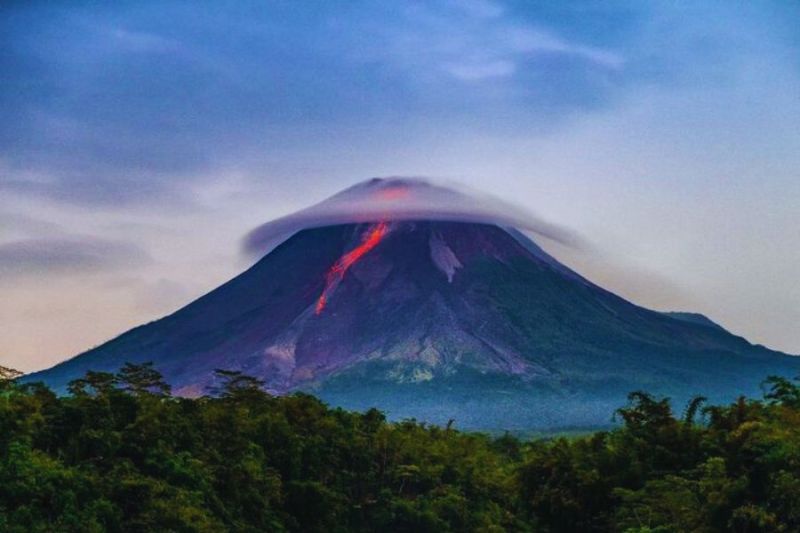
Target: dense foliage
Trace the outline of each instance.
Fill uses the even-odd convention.
[[[263,393],[256,379],[234,372],[219,372],[219,386],[212,397],[186,399],[173,397],[157,372],[147,365],[127,365],[119,374],[90,373],[70,385],[70,396],[58,397],[44,386],[0,381],[0,532],[119,531],[623,531],[635,532],[800,531],[800,388],[789,380],[770,378],[763,401],[741,399],[732,405],[703,408],[700,397],[676,418],[668,401],[642,393],[631,393],[629,404],[618,411],[619,429],[578,437],[523,442],[510,435],[495,437],[410,422],[388,423],[376,409],[360,414],[329,408],[309,394],[275,398]]]

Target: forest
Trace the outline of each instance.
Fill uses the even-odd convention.
[[[521,439],[509,434],[495,435],[459,431],[454,423],[441,428],[410,420],[390,422],[376,409],[360,413],[331,408],[309,394],[273,397],[261,390],[261,381],[235,371],[217,371],[218,386],[205,397],[190,399],[175,397],[151,364],[127,365],[117,373],[91,372],[70,384],[68,395],[58,396],[42,384],[19,384],[5,371],[0,380],[0,532],[247,532],[450,531],[637,532],[759,532],[800,531],[800,388],[795,381],[774,377],[765,380],[762,399],[741,398],[729,405],[707,405],[701,396],[684,406],[671,406],[669,399],[634,391],[614,415],[614,428],[581,436]]]

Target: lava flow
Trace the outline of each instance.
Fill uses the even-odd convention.
[[[327,304],[329,295],[335,287],[343,278],[348,269],[359,260],[367,253],[378,245],[388,232],[388,223],[384,221],[370,226],[363,236],[361,244],[349,252],[345,254],[338,260],[334,264],[326,274],[325,287],[316,304],[315,310],[315,314],[319,314],[323,311]]]

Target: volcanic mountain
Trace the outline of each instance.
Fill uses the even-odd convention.
[[[294,234],[243,273],[171,315],[132,330],[100,346],[27,379],[44,381],[59,390],[87,370],[115,370],[126,362],[153,361],[179,395],[202,396],[214,382],[214,369],[236,369],[263,379],[267,390],[276,394],[307,390],[334,404],[359,409],[376,406],[395,418],[413,417],[439,424],[454,418],[460,427],[503,429],[607,425],[614,409],[624,403],[626,393],[640,389],[671,396],[680,403],[697,393],[721,402],[758,392],[759,381],[772,374],[795,376],[800,368],[800,359],[748,343],[702,316],[689,313],[666,314],[642,308],[595,285],[557,261],[521,232],[492,223],[399,218],[309,227]]]

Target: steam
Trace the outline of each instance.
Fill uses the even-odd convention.
[[[462,188],[441,186],[424,179],[399,177],[395,178],[373,178],[344,190],[315,205],[256,227],[245,237],[244,246],[246,252],[256,255],[262,255],[300,230],[333,225],[352,223],[371,223],[396,220],[433,220],[483,223],[515,228],[532,233],[571,247],[579,247],[580,239],[567,229],[545,222],[526,210],[490,196]]]

